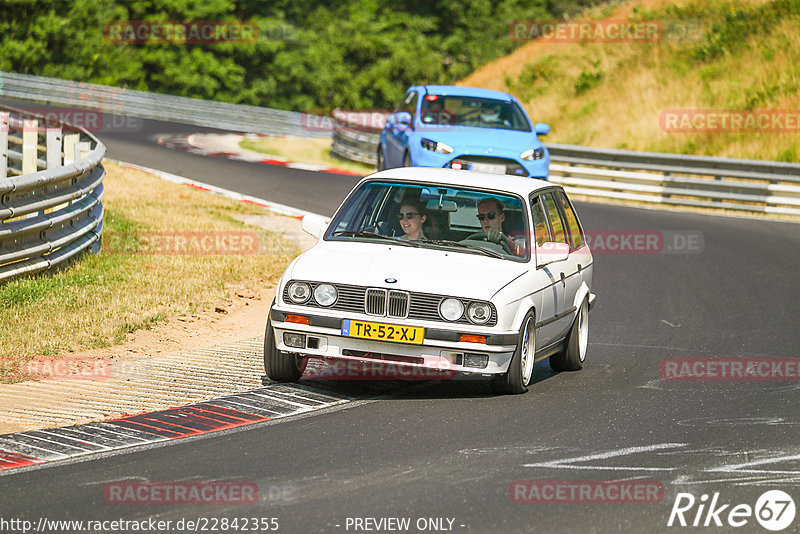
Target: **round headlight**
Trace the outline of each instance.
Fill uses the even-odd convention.
[[[333,305],[336,302],[338,295],[336,288],[332,285],[328,284],[319,284],[314,290],[314,298],[316,302],[325,307]]]
[[[461,301],[453,298],[447,298],[440,303],[439,310],[442,317],[449,321],[456,321],[463,315],[464,307]]]
[[[483,324],[487,322],[491,315],[491,309],[487,303],[473,302],[468,306],[468,318],[474,323],[479,324]]]
[[[288,287],[288,296],[291,301],[295,303],[303,303],[307,301],[311,295],[311,290],[310,285],[304,282],[291,282]]]

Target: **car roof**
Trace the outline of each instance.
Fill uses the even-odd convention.
[[[421,87],[431,94],[446,95],[454,95],[489,98],[508,101],[512,101],[513,97],[507,93],[499,91],[480,88],[448,85],[426,85]]]
[[[557,185],[547,181],[526,177],[485,173],[471,171],[423,167],[401,167],[377,172],[366,177],[361,181],[383,179],[401,182],[427,183],[457,188],[489,189],[526,196],[534,191]]]

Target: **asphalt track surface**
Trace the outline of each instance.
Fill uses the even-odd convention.
[[[591,316],[587,365],[578,373],[553,373],[544,361],[535,367],[535,382],[526,395],[493,397],[484,383],[455,381],[390,387],[385,395],[369,396],[369,385],[340,385],[347,394],[367,394],[365,399],[319,412],[197,437],[0,474],[0,519],[144,520],[253,517],[278,519],[280,532],[389,532],[353,528],[353,518],[411,518],[409,532],[642,532],[698,530],[666,525],[678,493],[718,495],[718,503],[731,505],[718,516],[724,525],[703,530],[728,532],[728,512],[736,504],[754,505],[765,490],[782,489],[800,505],[800,381],[664,381],[660,369],[665,358],[799,358],[800,308],[797,266],[800,255],[800,225],[578,202],[578,212],[586,231],[664,231],[702,236],[702,249],[682,254],[596,254],[593,290],[599,297]],[[331,214],[357,178],[234,161],[168,150],[153,143],[156,135],[208,130],[147,120],[140,132],[98,133],[108,147],[110,157],[164,170],[236,191],[323,214]],[[104,484],[115,481],[187,481],[252,481],[260,486],[257,505],[110,506],[104,499]],[[653,504],[576,503],[538,504],[512,502],[508,487],[516,480],[660,482],[664,498]],[[442,529],[417,529],[420,518],[447,518]],[[751,515],[737,532],[767,532]],[[696,518],[697,504],[684,514],[689,525]],[[800,530],[797,516],[785,532]]]

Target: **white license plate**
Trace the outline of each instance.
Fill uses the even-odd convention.
[[[506,166],[504,165],[483,163],[472,163],[471,170],[479,172],[502,174],[506,174]]]

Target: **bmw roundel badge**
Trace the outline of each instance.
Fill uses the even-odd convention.
[[[397,282],[398,281],[394,278],[390,277],[385,279],[385,282],[388,283],[392,284]]]

